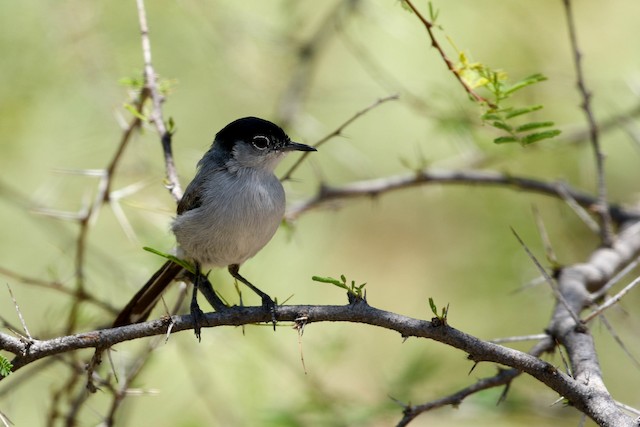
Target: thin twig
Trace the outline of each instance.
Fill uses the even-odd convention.
[[[600,121],[598,125],[598,130],[600,135],[607,132],[619,130],[621,126],[632,122],[638,116],[640,116],[640,103],[623,112],[619,113]],[[563,132],[563,143],[570,144],[580,144],[590,137],[590,130],[588,127],[584,129],[581,128],[576,130]]]
[[[599,319],[616,342],[622,350],[636,367],[636,369],[640,369],[640,363],[630,350],[616,331],[603,313],[600,312]]]
[[[403,418],[395,425],[398,427],[405,427],[419,415],[426,412],[445,406],[450,405],[456,407],[467,397],[481,391],[509,384],[514,378],[522,373],[516,370],[501,370],[498,375],[491,377],[481,379],[472,385],[464,388],[455,393],[446,396],[442,398],[418,405],[404,405]]]
[[[590,321],[599,315],[607,309],[614,305],[619,301],[630,291],[636,286],[640,283],[640,276],[634,280],[628,285],[615,295],[599,306],[592,312],[583,319],[585,323]]]
[[[556,282],[549,274],[546,270],[524,242],[515,229],[511,228],[512,232],[529,257],[550,286],[550,287],[556,298],[566,309],[576,323],[576,324],[580,324],[580,320],[577,314],[573,311],[568,303],[565,298],[559,290]]]
[[[356,120],[370,111],[383,104],[389,101],[398,99],[399,95],[395,94],[377,100],[365,108],[357,112],[351,117],[344,122],[333,131],[312,145],[317,148],[336,136],[340,136],[346,127],[347,127]],[[281,179],[283,181],[289,180],[294,172],[306,158],[310,152],[306,152],[298,158],[298,159],[284,175]]]
[[[582,99],[581,107],[587,119],[589,131],[589,136],[594,153],[595,159],[597,178],[598,198],[596,206],[596,212],[601,221],[600,228],[600,235],[603,246],[611,247],[614,238],[612,218],[607,208],[608,204],[608,200],[606,182],[604,168],[604,155],[602,151],[599,139],[599,129],[591,106],[592,94],[587,87],[582,64],[582,54],[577,41],[577,34],[574,19],[571,0],[563,0],[575,68],[578,89]]]
[[[0,266],[0,274],[11,278],[20,282],[21,283],[52,290],[68,295],[79,300],[91,303],[111,314],[116,314],[120,311],[108,303],[99,299],[92,295],[87,293],[78,293],[77,290],[73,290],[66,287],[60,282],[43,280],[38,278],[25,276]]]
[[[151,47],[149,36],[149,29],[147,21],[144,0],[137,0],[137,6],[144,63],[144,69],[145,87],[149,92],[152,102],[152,109],[150,117],[150,121],[154,124],[157,132],[161,139],[164,155],[166,173],[167,187],[175,200],[178,201],[182,198],[182,190],[179,181],[172,152],[172,134],[167,131],[163,117],[162,106],[164,99],[158,88],[157,77],[152,64]]]
[[[104,418],[105,420],[105,425],[114,425],[115,414],[122,403],[125,397],[129,394],[131,385],[142,371],[152,353],[166,340],[163,336],[157,336],[148,343],[148,345],[141,349],[137,357],[136,357],[126,373],[124,380],[121,381],[118,388],[112,393],[113,399],[109,408]]]
[[[448,405],[455,406],[459,404],[467,397],[478,392],[491,388],[502,386],[506,387],[498,402],[501,403],[504,399],[507,390],[512,381],[523,372],[514,369],[499,369],[498,373],[491,377],[480,379],[475,383],[443,398],[435,400],[419,405],[404,405],[403,417],[396,426],[402,427],[407,425],[420,414]],[[554,348],[554,343],[548,335],[543,335],[542,339],[530,349],[529,354],[533,356],[538,357]]]
[[[535,204],[532,207],[533,214],[535,219],[538,231],[544,247],[547,260],[551,264],[553,268],[558,268],[560,265],[552,245],[549,235],[547,231],[540,213]]]
[[[532,334],[534,335],[515,336],[509,337],[497,338],[489,340],[489,342],[500,344],[519,342],[528,341],[537,341],[549,338],[549,334]]]
[[[106,172],[102,179],[104,180],[104,185],[102,193],[102,199],[106,202],[110,200],[112,183],[116,168],[119,164],[125,149],[133,134],[136,129],[139,129],[142,123],[142,115],[143,107],[148,97],[148,91],[141,90],[135,103],[135,109],[138,114],[136,113],[122,133],[117,149],[105,171]]]
[[[412,10],[425,27],[431,41],[431,46],[436,49],[450,71],[451,71],[467,93],[477,102],[484,104],[492,108],[497,108],[497,106],[487,99],[483,97],[473,90],[473,88],[467,84],[451,60],[449,59],[444,50],[433,34],[433,29],[434,25],[422,15],[410,0],[404,0],[405,2]]]
[[[0,411],[0,422],[6,427],[10,427],[15,425],[5,414]]]
[[[568,361],[564,351],[562,347],[559,342],[556,341],[556,346],[562,362],[565,368],[566,373],[570,376],[573,377],[571,366]]]
[[[600,230],[600,226],[598,224],[589,214],[586,208],[580,205],[572,196],[566,189],[566,184],[563,182],[558,182],[557,186],[559,194],[564,200],[567,204],[585,224],[590,230],[596,234],[599,234]]]
[[[616,405],[620,408],[637,416],[640,416],[640,410],[630,406],[617,401],[616,400]]]
[[[32,337],[29,331],[21,311],[9,284],[6,284],[9,293],[11,297],[18,316],[21,323],[24,331],[29,340],[32,340]]]
[[[600,298],[604,297],[611,288],[616,284],[627,274],[637,266],[640,262],[640,257],[635,259],[630,262],[623,268],[613,277],[592,295],[593,300],[597,300]]]

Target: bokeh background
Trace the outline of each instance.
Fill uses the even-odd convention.
[[[504,70],[515,80],[540,71],[550,79],[517,95],[516,105],[545,104],[537,118],[554,120],[564,132],[559,138],[527,147],[493,145],[495,131],[479,122],[480,110],[469,100],[430,44],[423,26],[397,1],[155,1],[146,2],[154,66],[162,78],[172,82],[163,113],[175,121],[174,151],[183,186],[218,130],[236,117],[255,115],[283,123],[294,140],[313,144],[376,99],[396,93],[401,97],[369,112],[311,156],[286,185],[290,204],[312,197],[322,182],[332,185],[408,172],[418,167],[485,168],[550,180],[560,179],[591,192],[595,181],[592,153],[586,141],[571,138],[585,130],[561,1],[540,0],[434,2],[443,30],[437,36],[454,60],[456,47],[476,61]],[[337,288],[312,282],[311,275],[340,276],[366,283],[369,304],[417,318],[431,318],[427,298],[450,307],[450,324],[483,339],[541,333],[554,303],[547,285],[521,289],[538,273],[511,233],[512,226],[546,265],[532,210],[535,204],[546,225],[559,260],[565,264],[580,262],[598,245],[597,239],[563,202],[504,189],[427,186],[367,199],[346,201],[304,214],[243,267],[243,274],[273,296],[293,304],[344,304],[347,298]],[[42,212],[78,213],[92,201],[98,180],[81,172],[105,167],[115,151],[128,114],[129,89],[119,81],[141,76],[142,58],[135,2],[72,2],[5,2],[0,20],[0,130],[0,266],[20,275],[59,281],[72,289],[78,224]],[[394,425],[402,411],[393,399],[416,404],[440,398],[495,372],[496,366],[480,365],[471,373],[464,353],[427,340],[403,340],[396,333],[357,324],[312,324],[301,338],[285,324],[274,333],[269,326],[206,329],[200,345],[190,332],[177,333],[156,350],[117,417],[117,426],[373,426]],[[164,172],[159,138],[150,127],[131,142],[117,171],[114,189],[131,234],[111,207],[103,208],[90,229],[86,266],[87,289],[109,304],[121,307],[162,261],[141,249],[142,245],[168,250],[175,244],[168,228],[175,206],[163,184]],[[640,83],[640,3],[630,0],[606,3],[584,0],[575,3],[575,16],[597,119],[623,118],[602,136],[611,199],[632,204],[637,198],[640,152],[632,137]],[[501,389],[478,393],[456,408],[446,407],[419,417],[413,425],[540,426],[575,426],[580,414],[555,402],[558,396],[524,375],[512,385],[507,401],[496,407]],[[27,367],[0,383],[0,410],[18,426],[45,425],[55,393],[63,388],[68,369],[60,359],[45,366]],[[1,280],[10,286],[32,335],[42,339],[61,335],[69,313],[69,296],[23,283],[6,273]],[[594,327],[607,384],[617,400],[638,407],[640,372],[601,324]],[[607,316],[631,353],[640,356],[637,292]],[[78,332],[108,324],[111,315],[87,303],[79,314]],[[99,391],[79,415],[83,425],[99,425],[109,397]],[[110,357],[120,376],[146,340],[118,345]],[[0,290],[0,313],[7,322],[20,324],[8,290]],[[238,300],[227,272],[213,272],[214,283],[228,300]],[[281,174],[295,160],[293,155],[278,169]],[[257,299],[245,293],[245,303],[258,304]],[[561,367],[558,355],[547,358]],[[526,351],[530,343],[513,346]]]

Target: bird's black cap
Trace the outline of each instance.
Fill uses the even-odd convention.
[[[261,135],[266,137],[274,144],[273,148],[279,151],[316,151],[316,149],[307,145],[292,142],[284,130],[277,125],[267,120],[255,117],[244,117],[231,122],[216,134],[215,141],[219,148],[229,152],[233,149],[233,145],[238,141],[252,141],[254,137]]]
[[[231,122],[216,134],[215,141],[227,150],[231,151],[234,143],[239,140],[250,141],[257,135],[263,135],[269,137],[274,140],[281,141],[288,141],[290,139],[283,129],[270,121],[254,117],[244,117]]]

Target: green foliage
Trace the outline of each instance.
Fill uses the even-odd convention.
[[[150,113],[148,104],[150,100],[148,96],[145,97],[141,95],[145,90],[146,83],[141,71],[138,75],[131,77],[124,77],[119,79],[118,83],[126,87],[130,90],[130,96],[132,100],[123,104],[124,108],[135,117],[144,122],[149,122]],[[164,97],[169,95],[176,84],[176,79],[170,79],[158,78],[156,83],[158,92]],[[170,133],[174,133],[175,126],[171,117],[166,124]],[[142,109],[134,105],[139,103],[139,99],[145,99],[145,104]]]
[[[168,132],[173,135],[176,131],[177,130],[175,122],[173,118],[174,117],[169,117],[169,118],[166,122],[165,126]]]
[[[129,103],[126,103],[123,105],[126,110],[135,117],[144,122],[145,122],[149,119],[146,116],[139,112],[135,106]]]
[[[144,87],[144,80],[142,77],[142,73],[138,73],[140,74],[133,77],[123,77],[118,80],[118,83],[123,86],[127,87],[138,92]]]
[[[152,253],[162,257],[171,261],[181,266],[190,272],[195,274],[195,270],[194,266],[184,260],[180,259],[173,255],[165,253],[156,249],[149,247],[143,247],[144,250]]]
[[[436,318],[442,322],[442,324],[447,324],[447,319],[449,307],[448,303],[447,306],[442,308],[440,313],[439,315],[438,310],[433,298],[429,297],[429,299],[428,299],[431,310],[436,317]]]
[[[4,356],[0,355],[0,377],[5,377],[11,374],[13,366],[9,360],[4,357]]]
[[[439,10],[434,7],[432,2],[430,1],[428,2],[429,14],[429,18],[430,22],[433,26],[437,26],[436,22],[439,15]],[[413,14],[414,12],[411,6],[405,1],[400,1],[400,6],[405,10]]]
[[[525,106],[523,107],[505,106],[505,101],[518,91],[548,79],[540,73],[534,74],[514,83],[510,83],[507,75],[504,71],[492,69],[483,64],[470,62],[464,52],[459,52],[459,63],[456,67],[456,71],[466,84],[472,89],[483,88],[491,94],[492,100],[484,105],[487,110],[481,117],[484,122],[506,133],[494,139],[494,143],[499,144],[518,142],[524,146],[545,139],[552,138],[560,134],[560,130],[553,128],[555,124],[551,121],[523,121],[523,117],[529,114],[542,109],[542,105]],[[520,118],[519,123],[514,122],[514,118]]]
[[[123,77],[118,80],[119,84],[128,88],[135,92],[139,93],[144,89],[145,85],[145,80],[141,71],[138,71],[135,76],[131,77]],[[158,78],[156,83],[159,93],[164,96],[169,95],[177,83],[177,79]]]
[[[554,123],[550,121],[525,121],[521,119],[519,124],[514,122],[514,118],[523,116],[544,108],[540,105],[521,107],[505,106],[505,101],[516,92],[524,88],[541,82],[547,79],[544,75],[537,73],[511,84],[505,71],[492,69],[480,62],[471,62],[465,53],[456,48],[459,63],[454,67],[433,35],[432,28],[443,30],[442,26],[436,23],[440,13],[429,1],[429,19],[424,19],[409,1],[401,1],[402,7],[417,15],[427,28],[432,44],[442,56],[450,69],[459,79],[472,100],[482,105],[487,110],[481,116],[484,122],[506,133],[494,139],[494,143],[499,144],[518,142],[522,145],[527,145],[545,139],[552,138],[560,134],[560,130],[553,129]],[[481,96],[475,89],[482,88],[490,93],[489,97]],[[448,38],[450,43],[455,46],[452,40]]]
[[[341,275],[339,280],[334,278],[328,277],[313,276],[311,280],[318,282],[332,284],[347,291],[351,295],[359,299],[364,299],[364,287],[367,283],[363,283],[359,285],[355,285],[355,281],[352,280],[350,284],[347,284],[347,280],[345,276]]]
[[[429,17],[431,22],[435,27],[439,14],[439,10],[434,7],[431,1],[428,3],[429,11]]]

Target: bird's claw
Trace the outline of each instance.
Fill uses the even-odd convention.
[[[269,296],[265,294],[262,298],[262,305],[265,310],[269,313],[271,314],[271,319],[273,326],[274,332],[276,329],[276,325],[277,321],[276,314],[276,309],[277,305],[276,304]]]
[[[193,323],[194,331],[195,335],[199,342],[201,342],[201,326],[206,324],[204,314],[197,304],[191,306],[191,315]]]

